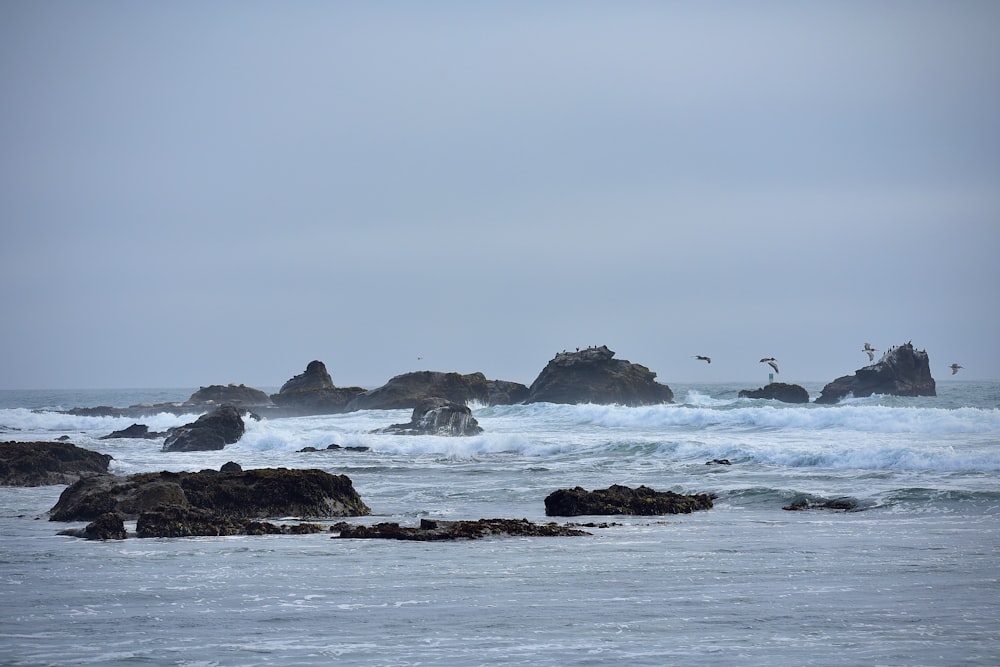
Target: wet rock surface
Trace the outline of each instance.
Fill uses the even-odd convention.
[[[418,527],[408,527],[392,522],[380,523],[368,526],[342,523],[332,527],[340,533],[335,537],[358,539],[387,539],[417,541],[470,540],[492,537],[534,537],[579,536],[591,535],[588,532],[554,523],[537,524],[524,519],[482,519],[475,521],[449,521],[422,519]]]
[[[71,484],[85,476],[106,474],[112,456],[81,448],[69,442],[22,442],[10,441],[0,443],[0,486],[38,486]]]
[[[712,508],[714,497],[709,494],[684,495],[669,491],[657,491],[645,486],[635,488],[619,485],[613,485],[606,489],[589,491],[579,487],[557,490],[545,498],[545,512],[549,516],[610,515],[658,515],[688,513]]]

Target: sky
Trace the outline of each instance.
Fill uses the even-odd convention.
[[[338,386],[378,387],[395,375],[417,370],[455,371],[530,384],[557,352],[599,344],[655,372],[660,383],[766,382],[765,357],[777,357],[784,382],[827,382],[866,365],[865,341],[880,350],[909,341],[929,353],[933,377],[947,381],[951,362],[965,367],[955,379],[1000,380],[1000,2],[784,2],[169,2],[9,0],[0,4],[0,389],[190,387],[234,383],[274,388],[321,359]]]

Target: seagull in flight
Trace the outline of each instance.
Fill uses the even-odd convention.
[[[694,358],[704,361],[710,364],[711,362],[711,358],[707,356],[699,355],[695,355]]]
[[[869,342],[865,342],[862,351],[866,353],[869,357],[869,361],[872,362],[874,357],[874,352],[879,351],[872,347]]]
[[[956,363],[954,363],[950,365],[950,366],[952,373],[952,375],[957,374],[958,370],[963,368],[964,367]]]
[[[774,369],[775,373],[780,373],[777,363],[776,359],[772,357],[764,358],[760,359],[760,363],[767,363],[770,367]]]

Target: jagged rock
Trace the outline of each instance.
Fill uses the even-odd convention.
[[[925,350],[917,351],[909,342],[887,351],[878,362],[857,370],[852,376],[843,376],[826,385],[815,402],[819,404],[834,404],[849,394],[859,398],[879,394],[901,396],[936,396],[936,384],[930,372],[929,358]]]
[[[655,515],[689,513],[696,510],[710,509],[713,505],[713,496],[709,494],[682,495],[669,491],[659,492],[643,485],[635,489],[625,486],[613,485],[607,489],[588,491],[581,487],[557,490],[544,499],[546,515],[552,516],[605,515]]]
[[[184,404],[185,407],[196,407],[203,408],[208,406],[228,404],[244,408],[264,407],[273,405],[271,398],[264,391],[243,385],[230,384],[226,385],[213,385],[201,388],[190,396]]]
[[[287,381],[278,392],[270,397],[272,402],[288,414],[336,414],[348,411],[347,405],[357,397],[364,394],[366,390],[360,387],[338,388],[334,386],[332,379],[323,362],[315,360],[308,364],[305,371]]]
[[[364,393],[353,399],[348,406],[348,410],[397,409],[415,408],[422,400],[434,397],[443,398],[453,403],[464,404],[473,401],[488,403],[490,399],[490,386],[484,375],[480,372],[464,375],[455,372],[417,371],[396,376],[383,386]]]
[[[112,456],[81,448],[69,442],[20,442],[10,441],[0,443],[0,486],[38,486],[71,484],[84,476],[106,474]]]
[[[50,521],[92,521],[106,512],[119,512],[127,519],[135,519],[143,513],[159,511],[170,506],[203,510],[222,517],[237,519],[281,516],[338,517],[368,515],[370,511],[355,490],[350,479],[343,475],[335,475],[319,470],[292,470],[280,468],[230,472],[217,471],[144,473],[123,477],[104,475],[84,478],[64,490],[56,504],[50,511]]]
[[[536,524],[525,519],[481,519],[477,521],[447,521],[422,519],[418,527],[405,527],[395,523],[380,523],[370,526],[341,523],[333,527],[340,530],[338,538],[390,539],[418,541],[433,541],[467,539],[475,539],[500,536],[580,536],[591,535],[588,532],[559,525],[555,523]]]
[[[525,403],[546,402],[568,404],[584,403],[615,404],[634,406],[673,402],[673,392],[668,386],[655,382],[656,373],[641,365],[613,358],[615,353],[603,345],[573,352],[561,352],[550,361],[531,385]]]
[[[404,424],[395,424],[374,432],[407,435],[469,436],[481,434],[483,430],[473,416],[470,408],[439,397],[423,399],[413,410],[410,423]]]
[[[164,443],[162,452],[180,452],[221,450],[228,444],[233,444],[241,438],[245,430],[245,425],[238,409],[230,405],[224,405],[209,413],[200,417],[196,421],[171,430]]]
[[[809,403],[809,395],[807,390],[799,385],[779,382],[773,382],[755,390],[741,390],[738,395],[741,398],[764,399],[776,400],[788,403]]]
[[[100,440],[115,439],[156,439],[164,436],[164,434],[155,432],[150,432],[147,425],[141,424],[133,424],[125,429],[113,432],[99,438]]]

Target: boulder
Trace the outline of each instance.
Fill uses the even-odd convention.
[[[343,475],[335,475],[319,470],[292,470],[280,468],[227,472],[215,471],[142,473],[125,477],[103,475],[84,478],[65,489],[50,513],[50,521],[92,521],[107,512],[119,512],[127,519],[136,519],[143,513],[159,511],[172,506],[206,511],[218,516],[236,519],[283,516],[337,517],[368,515],[370,511],[355,490],[350,479]]]
[[[808,403],[810,399],[807,390],[799,385],[779,382],[773,382],[755,390],[741,390],[738,395],[740,398],[769,399],[789,403]]]
[[[588,491],[581,487],[557,490],[544,499],[546,516],[613,515],[657,515],[687,513],[712,508],[714,496],[706,494],[683,495],[668,491],[656,491],[644,485],[634,489],[626,486],[613,485],[607,489]]]
[[[501,536],[525,536],[529,537],[550,536],[580,536],[591,535],[588,532],[552,523],[536,524],[525,519],[481,519],[477,521],[449,521],[422,519],[418,527],[405,527],[393,522],[379,523],[371,526],[342,523],[334,526],[340,533],[334,537],[357,539],[388,539],[418,541],[436,541],[465,539],[469,540]]]
[[[0,443],[0,486],[38,486],[71,484],[85,476],[106,474],[112,456],[81,448],[69,442],[18,442],[10,441]]]
[[[673,402],[673,392],[668,386],[655,382],[656,373],[641,365],[613,358],[615,353],[604,346],[569,352],[559,353],[549,362],[529,388],[529,394],[525,403],[545,402],[566,404],[589,403],[638,406]]]
[[[410,423],[404,424],[395,424],[375,432],[407,435],[423,435],[466,436],[477,435],[483,432],[468,406],[454,403],[438,396],[422,400],[413,410]]]
[[[232,405],[224,405],[209,413],[201,416],[196,421],[171,430],[164,443],[162,452],[180,452],[222,450],[226,445],[236,443],[244,434],[245,426],[239,410]]]
[[[227,384],[229,385],[213,385],[201,388],[190,396],[183,406],[202,409],[216,405],[228,404],[244,408],[252,408],[267,407],[273,405],[271,398],[263,391],[243,385]]]
[[[930,372],[929,358],[925,350],[916,351],[909,342],[903,345],[890,348],[878,362],[857,370],[854,375],[841,377],[826,385],[815,402],[819,404],[829,404],[836,403],[849,394],[859,398],[866,397],[876,394],[900,396],[936,396],[936,384]]]
[[[95,540],[119,540],[128,538],[124,525],[124,518],[119,512],[106,512],[82,529],[69,529],[59,532],[59,535],[63,535]]]
[[[442,398],[454,403],[463,404],[473,401],[488,403],[490,399],[490,389],[488,381],[483,374],[479,372],[465,375],[453,372],[417,371],[393,377],[382,387],[363,393],[352,400],[348,406],[348,411],[380,409],[412,409],[425,399],[436,397]]]
[[[338,388],[334,386],[332,379],[323,362],[315,360],[309,363],[305,371],[287,381],[276,394],[271,395],[270,399],[279,409],[278,414],[300,415],[317,414],[336,414],[348,411],[347,406],[353,399],[365,393],[365,389],[358,387]]]

